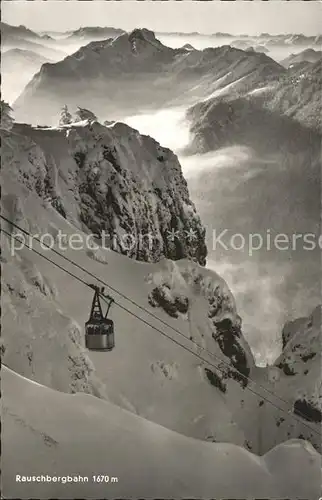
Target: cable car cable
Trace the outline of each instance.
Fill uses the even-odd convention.
[[[65,260],[89,275],[106,286],[119,295],[143,311],[159,321],[166,326],[181,336],[186,340],[188,340],[202,351],[206,352],[210,356],[220,361],[220,363],[225,365],[232,371],[240,375],[244,379],[256,385],[268,394],[272,396],[288,406],[291,402],[282,398],[249,377],[245,376],[238,370],[233,367],[227,362],[208,349],[203,347],[192,339],[186,337],[183,332],[173,327],[163,320],[142,306],[138,304],[132,299],[123,294],[99,278],[82,266],[78,264],[58,251],[43,242],[41,242],[39,238],[34,237],[34,239],[46,247]],[[30,233],[8,219],[1,215],[0,216],[1,218],[27,235],[31,237]],[[216,366],[225,376],[226,374],[222,369]],[[298,414],[305,418],[303,414],[298,411]],[[294,410],[289,410],[288,413],[292,412]],[[121,307],[119,303],[119,307]]]
[[[220,363],[228,367],[230,371],[232,371],[240,375],[243,379],[256,385],[269,395],[272,396],[284,404],[288,405],[292,403],[277,395],[259,383],[247,376],[243,375],[240,371],[233,367],[227,362],[211,351],[192,339],[187,339],[186,335],[177,328],[172,326],[162,319],[136,302],[101,279],[82,266],[78,264],[55,249],[46,244],[36,237],[32,238],[37,241],[65,260],[84,272],[99,282],[103,284],[112,291],[132,304],[136,307],[160,322],[168,328],[169,328],[186,340],[188,340],[199,349],[215,359],[219,359]],[[31,237],[30,233],[5,217],[0,215],[1,218],[30,237]],[[221,370],[222,373],[225,373]]]
[[[169,328],[186,340],[188,340],[199,349],[215,359],[219,359],[220,363],[228,367],[230,371],[232,371],[240,375],[243,379],[256,385],[268,394],[274,397],[284,404],[288,405],[292,403],[277,395],[259,383],[241,373],[240,371],[233,367],[227,362],[211,351],[192,339],[187,339],[186,335],[177,328],[172,326],[162,319],[153,313],[110,285],[100,278],[96,276],[84,267],[78,264],[55,249],[46,244],[36,237],[32,238],[37,241],[65,260],[84,272],[99,282],[103,284],[112,291],[132,304],[136,307],[160,322],[168,328]],[[30,233],[0,214],[1,218],[30,237],[31,237]]]
[[[121,304],[114,300],[114,302],[117,306],[156,331],[176,344],[205,363],[217,369],[226,375],[221,368],[188,348],[172,337],[134,313]],[[322,434],[312,427],[299,419],[293,414],[293,409],[285,410],[252,389],[248,385],[244,388],[250,391],[250,392],[264,400],[280,411],[290,416],[295,421],[306,427],[311,431],[312,431],[322,438]],[[92,286],[79,277],[67,270],[63,267],[28,245],[26,245],[28,249],[32,251],[63,271],[86,286],[92,289]],[[18,239],[17,238],[2,228],[0,228],[0,231],[12,238]],[[275,396],[274,392],[269,394]],[[255,384],[257,382],[250,380]],[[299,411],[298,415],[302,415]],[[302,418],[305,418],[304,414]],[[190,340],[186,337],[187,340]]]

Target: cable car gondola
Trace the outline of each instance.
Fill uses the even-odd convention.
[[[85,324],[85,344],[87,349],[95,351],[109,351],[113,349],[115,345],[114,332],[114,324],[112,320],[107,317],[111,305],[114,300],[109,296],[104,296],[104,289],[94,285],[89,285],[95,291],[92,303],[91,311],[89,319]],[[100,296],[108,300],[108,307],[105,316],[103,314],[102,308],[100,300]]]

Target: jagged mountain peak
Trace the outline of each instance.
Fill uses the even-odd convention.
[[[157,45],[160,48],[165,48],[169,49],[169,47],[167,47],[163,44],[156,38],[155,33],[151,30],[144,28],[138,28],[129,33],[128,37],[130,42],[137,41],[145,42],[153,45]]]
[[[148,41],[152,41],[157,40],[153,31],[146,28],[136,28],[129,33],[129,39],[139,39]]]
[[[129,33],[123,32],[117,36],[110,36],[103,40],[92,41],[78,49],[76,52],[68,56],[51,67],[46,65],[43,69],[43,75],[53,72],[56,77],[74,75],[80,72],[86,75],[91,74],[95,67],[96,73],[101,74],[103,69],[98,67],[105,64],[110,71],[114,66],[121,65],[125,71],[127,67],[131,68],[131,59],[139,53],[141,56],[144,51],[146,55],[153,57],[154,52],[163,48],[169,51],[173,51],[164,45],[156,39],[152,31],[145,29],[136,29]]]
[[[115,46],[120,46],[124,47],[123,43],[124,41],[130,45],[131,50],[132,54],[143,53],[141,52],[150,49],[153,53],[156,49],[159,50],[163,50],[173,52],[173,49],[171,49],[162,44],[156,37],[154,32],[148,29],[144,28],[137,28],[128,33],[121,34],[115,41]]]

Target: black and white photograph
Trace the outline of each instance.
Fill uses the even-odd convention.
[[[1,362],[2,418],[1,499],[102,500],[263,499],[318,500],[322,495],[321,254],[322,2],[287,1],[255,2],[143,1],[23,1],[1,1],[1,263],[2,309]]]

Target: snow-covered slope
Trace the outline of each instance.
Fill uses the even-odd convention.
[[[90,354],[97,375],[83,350],[83,325],[88,317],[91,293],[25,248],[14,257],[10,256],[9,247],[5,242],[3,246],[3,277],[6,296],[3,309],[4,361],[13,369],[40,382],[64,391],[84,390],[96,394],[105,394],[115,402],[151,419],[190,435],[202,438],[219,436],[221,440],[244,443],[243,433],[235,424],[221,392],[216,393],[203,368],[193,356],[151,330],[116,308],[113,314],[117,331],[117,349],[108,355]],[[188,337],[193,336],[201,342],[215,344],[211,336],[215,328],[213,321],[231,318],[231,344],[236,345],[237,357],[235,361],[227,359],[228,367],[238,363],[246,375],[254,364],[246,342],[238,336],[239,320],[231,294],[221,279],[189,261],[174,262],[166,260],[152,266],[145,263],[139,263],[109,250],[92,251],[85,246],[82,251],[68,249],[65,253],[130,297],[183,330],[183,342],[189,345]],[[26,228],[33,234],[49,233],[57,238],[59,228],[68,235],[80,231],[61,214],[61,205],[54,204],[58,211],[52,205],[52,198],[44,199],[44,191],[38,189],[46,172],[43,152],[28,136],[5,134],[2,174],[3,187],[2,200],[4,211],[10,219]],[[69,219],[80,207],[73,198],[65,199],[65,210]],[[123,158],[120,168],[124,169],[128,166],[128,176],[135,174],[136,164]],[[57,131],[35,131],[41,136],[56,134],[65,137],[67,130]],[[71,158],[61,157],[61,165],[67,178],[66,166],[73,165]],[[117,125],[114,134],[123,129],[123,145],[131,129]],[[156,143],[147,138],[141,138],[142,142],[158,147]],[[232,383],[240,393],[245,392],[241,384]],[[154,219],[156,225],[162,221],[160,213]],[[217,350],[225,360],[226,355],[218,345]],[[134,130],[133,145],[139,139]],[[195,304],[200,300],[203,314]],[[63,155],[63,148],[57,148],[53,149]],[[195,312],[189,317],[187,307]],[[102,391],[97,376],[105,386]],[[166,199],[159,207],[165,209]],[[176,175],[172,172],[172,187]],[[152,320],[155,326],[161,326],[156,320]],[[90,142],[84,142],[90,151]],[[205,322],[209,311],[210,321]],[[219,402],[214,404],[213,395]],[[14,155],[9,153],[14,146]],[[110,168],[106,162],[104,169]],[[70,319],[75,319],[80,327]]]
[[[320,457],[311,446],[301,440],[293,440],[280,446],[261,458],[231,444],[204,443],[175,433],[110,404],[87,395],[66,395],[30,381],[3,366],[2,373],[2,409],[3,413],[2,448],[2,492],[5,497],[26,499],[33,498],[134,498],[209,498],[214,495],[226,498],[303,498],[314,500],[320,495],[320,479],[321,468]],[[37,476],[48,475],[62,478],[56,482],[37,482]],[[35,476],[36,482],[16,482],[16,474],[29,477]],[[71,478],[88,477],[88,482],[66,482]],[[108,476],[105,481],[93,482],[92,476]]]
[[[106,397],[115,403],[149,419],[188,435],[204,439],[236,442],[243,445],[245,441],[244,434],[234,421],[233,410],[226,405],[224,391],[216,389],[207,378],[207,366],[192,355],[115,306],[112,311],[116,332],[116,348],[112,353],[84,353],[83,325],[88,318],[92,293],[78,283],[25,249],[13,260],[3,243],[3,287],[6,298],[3,302],[3,323],[4,362],[20,373],[57,389],[70,392],[81,390]],[[227,317],[238,321],[232,297],[223,281],[218,277],[211,275],[189,262],[174,263],[166,261],[153,265],[139,263],[113,252],[101,251],[95,254],[84,251],[63,252],[155,314],[182,331],[184,336],[177,339],[191,349],[190,336],[203,345],[211,347],[233,368],[229,358],[224,355],[211,337],[214,328],[206,315],[219,301],[217,314],[212,313],[213,319]],[[48,213],[30,196],[24,203],[24,217],[35,231],[43,233],[59,226],[67,235],[75,232],[54,213],[48,218]],[[175,333],[116,295],[115,299],[172,337],[178,337]],[[245,369],[250,369],[252,361],[246,342],[235,339]],[[240,383],[232,381],[232,408],[239,406],[245,391]],[[192,294],[192,286],[185,282],[185,276],[202,284],[209,299]],[[46,295],[46,286],[56,287],[56,296]],[[182,312],[188,301],[190,313]],[[84,275],[85,281],[94,282],[91,277]],[[97,377],[104,385],[101,391]],[[204,272],[206,276],[203,281],[199,276]]]
[[[135,111],[140,112],[144,109],[155,109],[174,100],[203,97],[222,85],[221,80],[224,76],[225,85],[243,79],[243,86],[269,79],[284,72],[284,68],[265,55],[254,52],[246,52],[227,46],[199,50],[173,49],[162,44],[151,31],[144,29],[137,29],[132,32],[123,34],[114,39],[92,42],[57,64],[45,64],[15,103],[15,110],[17,119],[39,124],[51,124],[59,108],[64,104],[72,106],[81,105],[93,110],[102,121],[112,114],[118,118]]]
[[[83,326],[88,317],[91,291],[25,247],[12,254],[12,242],[4,237],[2,249],[4,299],[2,312],[4,363],[20,374],[58,390],[69,392],[82,391],[97,395],[148,419],[184,434],[206,440],[237,443],[261,454],[289,437],[297,437],[306,431],[301,423],[295,425],[290,416],[282,427],[276,426],[275,417],[282,418],[284,413],[262,404],[262,389],[249,382],[248,376],[266,387],[268,370],[256,368],[249,347],[242,334],[241,320],[237,312],[234,299],[225,282],[215,273],[190,260],[175,261],[162,259],[152,264],[136,261],[112,250],[65,245],[61,252],[119,291],[182,332],[181,336],[116,293],[113,298],[196,353],[204,355],[209,362],[200,360],[147,325],[127,314],[116,305],[111,309],[116,331],[116,348],[108,354],[84,352]],[[86,159],[77,167],[89,174],[96,168],[109,172],[115,160],[95,165],[97,143],[93,144],[93,133],[100,133],[118,152],[118,168],[128,178],[141,172],[137,180],[148,182],[147,170],[142,169],[142,160],[149,159],[152,170],[159,145],[121,123],[109,128],[94,124],[73,126],[57,130],[34,129],[20,125],[12,132],[3,132],[2,198],[3,214],[33,234],[52,236],[57,248],[59,230],[63,231],[68,241],[75,232],[84,238],[76,215],[82,204],[74,191],[67,195],[68,188],[77,186],[74,152],[77,144],[86,148]],[[87,282],[98,281],[43,249],[45,255],[64,265]],[[180,167],[170,151],[162,149],[174,170],[171,175],[172,184],[176,171],[179,179]],[[160,200],[160,210],[155,220],[156,227],[162,220],[168,201]],[[174,199],[187,189],[179,183],[171,195]],[[285,392],[286,402],[283,409],[292,407],[293,397]],[[311,440],[318,449],[318,438],[314,435]],[[54,203],[58,194],[64,203]],[[215,354],[215,359],[202,349],[207,349]],[[140,154],[140,171],[135,155]],[[260,395],[254,395],[248,388],[255,389]],[[117,186],[120,178],[117,174],[114,179]],[[191,339],[202,347],[192,346]],[[159,181],[165,182],[166,178],[159,175]],[[141,141],[141,148],[137,149],[137,141]],[[13,230],[4,223],[6,230]],[[32,243],[39,251],[39,244]],[[283,369],[275,367],[279,374]]]

